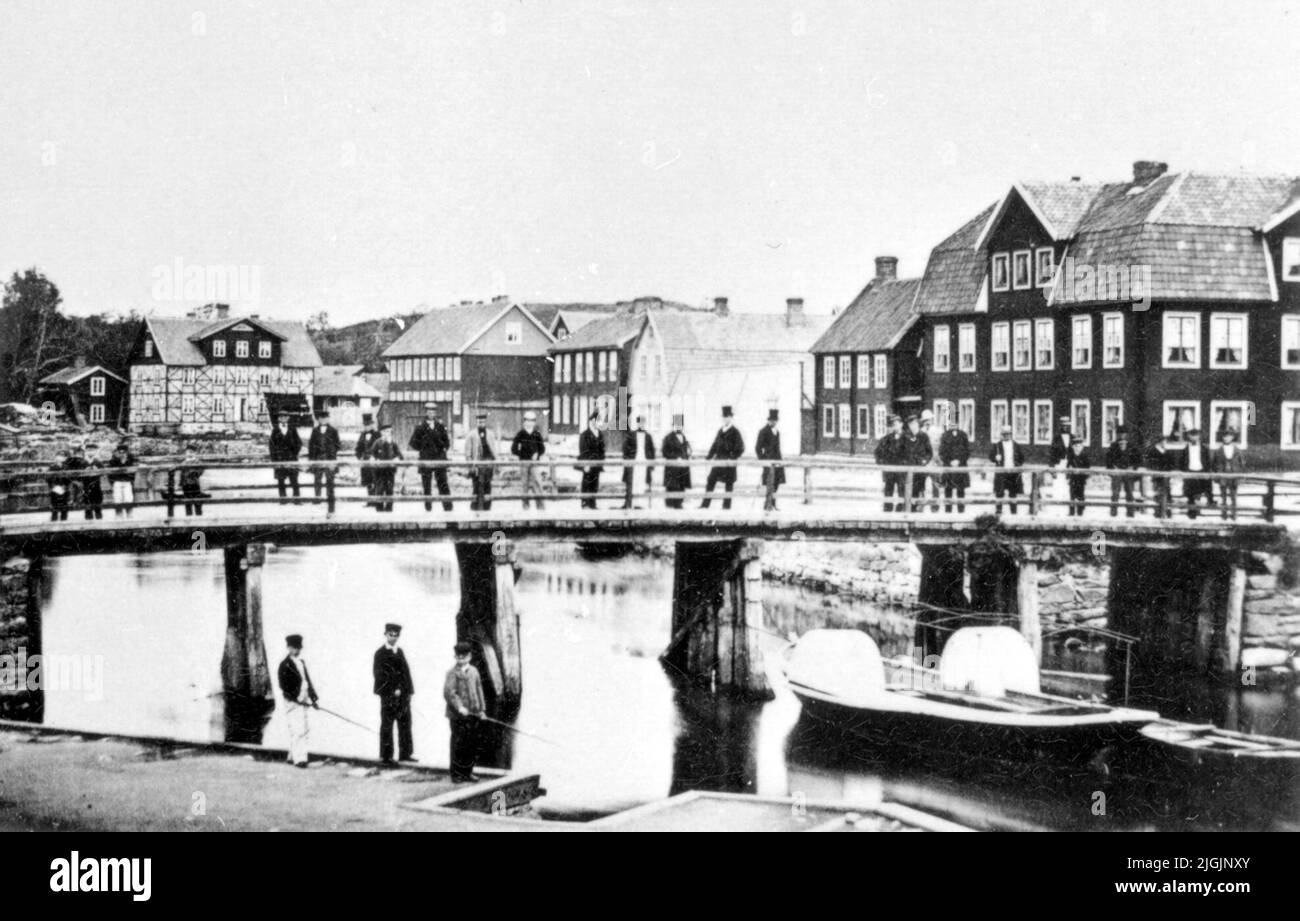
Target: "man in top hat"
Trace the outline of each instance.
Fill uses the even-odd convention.
[[[580,491],[583,497],[580,504],[582,508],[595,509],[600,477],[604,467],[590,462],[605,460],[605,448],[601,430],[602,424],[599,411],[591,411],[587,421],[587,426],[579,436],[578,460],[589,462],[576,468],[582,472]]]
[[[1067,473],[1069,501],[1068,516],[1083,516],[1085,511],[1085,493],[1088,473]],[[1081,434],[1074,432],[1071,436],[1071,448],[1066,460],[1067,470],[1085,471],[1091,467],[1091,460]]]
[[[401,630],[400,624],[388,623],[385,627],[385,643],[375,653],[373,663],[374,693],[380,697],[381,715],[379,758],[386,764],[393,764],[393,725],[397,724],[399,757],[401,761],[414,761],[411,722],[410,700],[414,692],[410,669],[403,651],[398,646]]]
[[[1210,470],[1210,455],[1208,449],[1201,441],[1201,432],[1197,427],[1186,431],[1188,442],[1179,464],[1180,471],[1191,474],[1208,474]],[[1187,503],[1187,517],[1193,519],[1199,517],[1199,504],[1201,500],[1213,502],[1213,480],[1205,476],[1184,477],[1184,496]]]
[[[900,463],[913,467],[923,468],[929,464],[933,456],[933,448],[927,435],[920,430],[920,420],[918,415],[914,413],[908,416],[906,428],[903,432],[900,451],[901,457]],[[907,507],[909,512],[920,510],[924,503],[920,500],[925,496],[926,475],[919,471],[912,475],[912,488]]]
[[[1134,517],[1137,509],[1142,503],[1140,474],[1123,472],[1135,471],[1143,466],[1141,452],[1130,441],[1127,426],[1120,423],[1116,428],[1114,441],[1107,450],[1105,461],[1107,469],[1117,471],[1111,475],[1111,494],[1110,513],[1111,517],[1117,517],[1119,496],[1122,489],[1125,497],[1126,517]],[[1134,503],[1134,485],[1138,487],[1138,503]]]
[[[878,440],[874,454],[876,464],[885,467],[895,466],[903,464],[902,423],[900,416],[891,414],[888,419],[888,432]],[[887,513],[904,510],[906,503],[901,501],[896,503],[892,500],[895,495],[902,500],[905,483],[905,474],[886,470],[882,475],[884,496],[883,511]]]
[[[308,764],[308,708],[317,706],[318,696],[310,677],[305,661],[302,657],[303,639],[300,634],[291,634],[286,637],[287,654],[278,667],[278,683],[286,703],[286,719],[289,736],[288,761],[298,768],[306,768]]]
[[[956,509],[959,514],[965,511],[964,496],[970,485],[970,474],[964,471],[968,466],[971,450],[969,437],[959,426],[956,414],[950,405],[947,417],[947,428],[939,440],[938,453],[939,463],[947,471],[942,476],[945,501],[944,508],[945,514],[953,511],[952,498],[956,495]]]
[[[993,445],[989,457],[990,461],[999,471],[994,474],[993,487],[995,498],[1000,500],[1005,496],[1009,498],[1009,511],[1013,516],[1017,511],[1017,504],[1014,498],[1023,494],[1023,484],[1020,472],[1006,472],[1011,469],[1023,466],[1024,458],[1022,447],[1013,441],[1011,425],[1004,425],[1001,429],[1001,440]],[[1000,501],[995,504],[995,514],[1000,515],[1003,506]]]
[[[524,414],[522,427],[512,440],[511,453],[523,462],[521,477],[524,496],[522,505],[525,509],[530,508],[530,496],[535,496],[536,505],[539,510],[544,508],[542,497],[543,492],[535,464],[545,453],[545,439],[537,428],[537,414],[531,410]]]
[[[340,449],[340,437],[338,431],[330,424],[328,411],[322,410],[317,414],[316,424],[309,437],[308,446],[308,460],[315,462],[336,460]],[[314,494],[318,501],[324,491],[328,500],[332,502],[334,495],[336,466],[329,464],[321,464],[312,468]]]
[[[363,430],[356,444],[354,453],[360,465],[360,481],[368,496],[373,496],[377,494],[375,486],[374,469],[367,463],[371,458],[371,452],[374,446],[379,440],[379,434],[372,415],[365,418]]]
[[[456,783],[475,781],[473,771],[477,749],[477,730],[480,720],[485,714],[485,703],[479,671],[471,664],[472,648],[471,643],[459,642],[455,646],[455,665],[448,671],[444,683],[445,712],[450,725],[450,764],[452,781]]]
[[[492,483],[494,468],[482,463],[496,460],[497,455],[493,438],[487,430],[488,414],[480,410],[476,415],[476,428],[467,434],[464,444],[465,457],[470,466],[469,473],[473,488],[474,497],[472,506],[473,510],[490,510]]]
[[[644,427],[645,418],[642,414],[635,417],[635,428],[626,434],[621,454],[625,460],[638,462],[633,465],[624,466],[623,479],[625,486],[625,498],[624,509],[649,507],[648,491],[652,480],[652,467],[644,462],[654,460],[656,455],[653,440]]]
[[[276,420],[269,438],[269,458],[274,462],[281,462],[289,466],[280,466],[273,469],[281,505],[287,504],[288,488],[292,487],[292,496],[297,499],[300,495],[298,463],[302,448],[301,439],[296,429],[291,425],[288,415],[280,415]]]
[[[755,446],[756,458],[765,461],[779,461],[783,459],[780,442],[779,425],[779,414],[777,409],[771,408],[766,426],[760,429]],[[777,489],[786,481],[783,465],[779,464],[763,468],[761,479],[765,492],[765,511],[775,510]]]
[[[408,443],[408,448],[417,452],[418,459],[422,461],[446,461],[451,441],[446,429],[438,415],[436,402],[425,403],[425,418],[415,429]],[[450,494],[447,467],[421,465],[419,469],[426,511],[432,511],[432,502],[429,498],[432,492],[432,483],[436,481],[438,493],[443,497],[442,503],[444,511],[451,512],[454,504],[447,498]]]
[[[1215,473],[1232,474],[1240,474],[1246,471],[1244,451],[1237,443],[1237,430],[1228,426],[1219,435],[1220,444],[1211,457],[1211,468]],[[1238,479],[1226,477],[1219,480],[1222,502],[1221,517],[1236,519],[1237,513]]]
[[[682,492],[691,488],[691,471],[688,465],[665,465],[663,479],[665,492],[670,496],[665,501],[666,508],[681,509],[683,505]],[[691,446],[684,433],[684,414],[674,414],[672,418],[672,431],[663,439],[661,454],[665,461],[676,460],[691,460]]]
[[[392,512],[394,504],[393,497],[395,493],[397,468],[384,463],[402,459],[403,455],[392,437],[392,427],[389,423],[380,426],[377,439],[369,450],[369,460],[378,463],[372,470],[372,494],[375,498],[374,506],[378,512]]]
[[[733,415],[731,406],[722,406],[722,424],[706,457],[707,460],[735,461],[743,455],[745,447],[743,438],[733,424]],[[706,480],[705,497],[701,505],[702,510],[709,508],[711,503],[711,493],[717,483],[722,483],[727,496],[723,500],[723,510],[731,509],[731,499],[730,494],[733,490],[737,475],[737,467],[730,465],[712,467]]]
[[[1171,479],[1169,474],[1176,469],[1177,463],[1173,454],[1169,449],[1167,435],[1161,434],[1156,440],[1144,459],[1144,467],[1151,472],[1151,493],[1153,497],[1156,517],[1162,519],[1171,517]]]

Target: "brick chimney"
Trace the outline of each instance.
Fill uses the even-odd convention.
[[[889,281],[897,279],[897,274],[898,258],[891,256],[879,256],[875,258],[875,265],[876,269],[875,280],[880,281]]]
[[[652,310],[657,310],[662,308],[663,304],[662,298],[657,296],[643,296],[636,298],[633,302],[632,309],[633,313],[639,314]]]
[[[492,299],[492,305],[496,307],[503,307],[509,304],[509,296],[504,294],[495,296]]]
[[[1167,163],[1155,161],[1135,161],[1133,165],[1133,184],[1140,187],[1145,187],[1165,173],[1169,167]]]
[[[74,358],[73,363],[73,367],[79,370],[85,368],[87,365],[87,361],[84,354],[78,353]]]
[[[714,297],[714,313],[719,316],[729,316],[728,297]]]
[[[787,298],[786,305],[786,321],[788,327],[801,326],[805,324],[804,305],[804,300],[801,298]]]

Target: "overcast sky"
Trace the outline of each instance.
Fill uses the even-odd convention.
[[[811,313],[844,305],[870,277],[876,254],[898,255],[903,276],[920,274],[929,248],[1021,178],[1125,178],[1134,159],[1165,159],[1174,170],[1300,174],[1300,11],[1294,3],[968,2],[545,2],[517,0],[428,3],[59,2],[0,0],[0,272],[36,265],[59,285],[71,312],[126,309],[177,315],[193,304],[162,286],[180,266],[242,266],[265,315],[301,319],[325,309],[336,324],[503,293],[520,300],[613,300],[651,293],[694,303],[727,294],[735,310],[779,310],[788,296],[803,296]]]

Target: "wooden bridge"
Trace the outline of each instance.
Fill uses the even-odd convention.
[[[1110,627],[1141,636],[1147,624],[1193,619],[1197,665],[1229,672],[1239,667],[1245,577],[1249,554],[1277,552],[1288,538],[1280,519],[1295,512],[1300,486],[1295,478],[1243,475],[1213,479],[1238,481],[1240,500],[1233,519],[1210,507],[1193,519],[1175,502],[1176,519],[1143,514],[1110,516],[1107,497],[1090,496],[1082,516],[1064,516],[1065,502],[1049,497],[1050,469],[1030,466],[1019,471],[1029,487],[1014,515],[990,514],[1009,502],[977,489],[967,493],[960,513],[920,486],[912,504],[881,490],[881,473],[897,473],[908,497],[919,478],[943,473],[936,468],[893,468],[801,459],[783,462],[788,472],[802,471],[802,488],[774,492],[763,462],[688,462],[692,468],[735,467],[740,482],[728,510],[719,507],[728,493],[714,492],[712,508],[698,508],[704,494],[698,488],[684,495],[652,490],[645,509],[581,508],[582,500],[606,504],[624,499],[623,485],[586,495],[563,482],[577,461],[546,462],[543,489],[525,494],[519,462],[487,464],[499,474],[491,508],[470,493],[372,495],[344,481],[340,463],[296,465],[304,472],[329,467],[320,497],[265,495],[273,464],[206,461],[206,472],[235,471],[202,498],[203,515],[179,516],[178,464],[141,466],[138,473],[169,485],[162,496],[136,502],[128,519],[106,504],[103,519],[50,521],[48,509],[12,501],[0,519],[0,558],[23,555],[32,561],[26,597],[37,600],[42,559],[65,554],[220,550],[225,555],[228,633],[222,663],[229,739],[256,740],[274,697],[261,628],[262,583],[268,546],[452,541],[459,560],[462,595],[457,617],[457,637],[473,643],[493,715],[509,719],[522,701],[523,665],[513,587],[518,576],[515,547],[519,541],[564,541],[605,545],[669,539],[677,545],[671,634],[663,661],[684,679],[745,697],[764,698],[771,694],[756,638],[763,614],[762,559],[764,541],[913,542],[922,553],[917,642],[926,651],[939,652],[944,634],[928,625],[927,611],[1010,615],[1041,653],[1037,565],[1054,548],[1086,548],[1111,564]],[[11,465],[3,474],[9,485],[47,481],[52,473]],[[28,653],[39,649],[39,609],[27,611]],[[464,470],[464,463],[395,462],[368,469],[442,467]],[[680,496],[691,508],[663,508],[663,500]],[[616,474],[626,461],[603,461],[606,472]],[[521,508],[526,496],[546,508]],[[38,697],[26,709],[40,716]],[[390,501],[397,512],[375,510]]]

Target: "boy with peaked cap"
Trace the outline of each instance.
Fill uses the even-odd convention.
[[[780,442],[779,425],[779,411],[773,407],[769,412],[767,424],[761,428],[756,440],[755,448],[756,456],[759,460],[770,461],[779,461],[783,459]],[[761,482],[765,490],[765,498],[764,511],[776,510],[776,495],[780,485],[786,482],[783,466],[778,464],[770,467],[764,467],[761,476]]]
[[[691,471],[689,466],[681,465],[665,465],[663,479],[665,492],[670,495],[665,501],[666,508],[681,509],[684,504],[680,494],[691,487]],[[684,433],[684,414],[674,414],[672,418],[672,431],[663,439],[661,454],[664,460],[689,460],[691,456],[691,446]]]
[[[888,419],[889,430],[877,443],[874,454],[876,465],[888,467],[903,464],[902,447],[901,420],[898,415],[890,415]],[[905,474],[887,471],[882,473],[884,499],[883,511],[887,513],[904,510],[905,502],[894,503],[892,497],[897,496],[902,500],[905,483]]]
[[[446,429],[438,415],[436,402],[425,403],[425,419],[415,429],[408,443],[408,448],[417,452],[420,461],[446,461],[451,441]],[[432,511],[432,503],[429,499],[432,493],[432,483],[436,481],[438,493],[443,497],[442,504],[444,511],[451,512],[454,507],[449,498],[450,494],[447,467],[420,466],[420,474],[423,494],[426,498],[425,511]]]
[[[375,653],[373,663],[374,693],[380,697],[381,714],[379,758],[386,764],[393,764],[393,726],[397,725],[399,760],[414,762],[410,702],[414,689],[411,673],[403,649],[397,648],[402,626],[393,622],[385,625],[385,643]]]
[[[1237,474],[1244,473],[1246,469],[1243,449],[1237,443],[1237,431],[1233,428],[1226,428],[1219,434],[1220,444],[1211,457],[1211,468],[1215,473]],[[1224,478],[1219,480],[1222,502],[1221,517],[1235,519],[1237,515],[1238,480],[1231,478]]]
[[[469,473],[473,487],[473,509],[486,511],[491,509],[491,492],[494,467],[481,465],[480,462],[497,460],[492,436],[487,431],[488,413],[479,410],[476,414],[476,428],[466,435],[464,446],[465,459],[470,465]]]
[[[286,415],[282,415],[277,418],[269,438],[268,449],[270,460],[294,465],[273,468],[281,505],[287,504],[287,485],[292,487],[293,498],[298,498],[300,494],[298,463],[302,448],[300,436]]]
[[[298,768],[306,768],[309,760],[307,747],[309,728],[307,708],[317,706],[318,696],[301,653],[304,641],[300,634],[291,634],[286,637],[287,654],[278,667],[278,683],[286,702],[286,718],[289,736],[288,761]]]
[[[639,507],[641,502],[649,505],[648,493],[652,480],[652,467],[646,463],[624,466],[622,475],[625,486],[625,498],[624,509]],[[655,447],[651,437],[644,427],[645,417],[639,414],[635,420],[636,427],[625,436],[622,453],[625,460],[642,462],[655,460]]]
[[[743,455],[745,447],[743,438],[733,424],[733,414],[731,405],[722,406],[722,424],[706,457],[707,460],[735,461]],[[706,480],[705,496],[700,507],[705,510],[711,506],[711,494],[716,484],[721,483],[726,494],[722,503],[723,510],[731,509],[731,495],[737,476],[737,467],[730,465],[712,467]]]
[[[471,664],[472,648],[471,643],[459,642],[454,647],[456,663],[447,673],[444,683],[445,712],[450,725],[450,765],[452,781],[456,783],[475,781],[473,771],[477,749],[477,730],[480,719],[485,715],[485,703],[479,671]]]
[[[392,512],[397,470],[394,466],[382,465],[374,467],[372,474],[374,505],[378,512]],[[392,425],[384,424],[379,429],[378,438],[369,450],[369,459],[380,463],[402,459],[402,453],[392,438]]]
[[[523,462],[521,475],[523,498],[523,508],[530,508],[534,495],[538,510],[543,509],[542,490],[536,467],[533,462],[539,460],[545,453],[545,440],[536,425],[537,413],[528,410],[524,415],[522,428],[516,433],[511,446],[511,453]]]
[[[605,443],[601,431],[600,411],[592,411],[588,418],[588,424],[579,437],[578,460],[589,463],[576,467],[582,474],[580,489],[582,495],[581,508],[596,509],[596,494],[599,490],[600,475],[603,471],[603,466],[589,462],[605,460]]]
[[[365,421],[363,430],[357,441],[354,451],[357,460],[360,465],[360,482],[368,496],[373,496],[377,494],[373,468],[366,463],[370,458],[373,447],[379,440],[379,434],[372,415]]]

